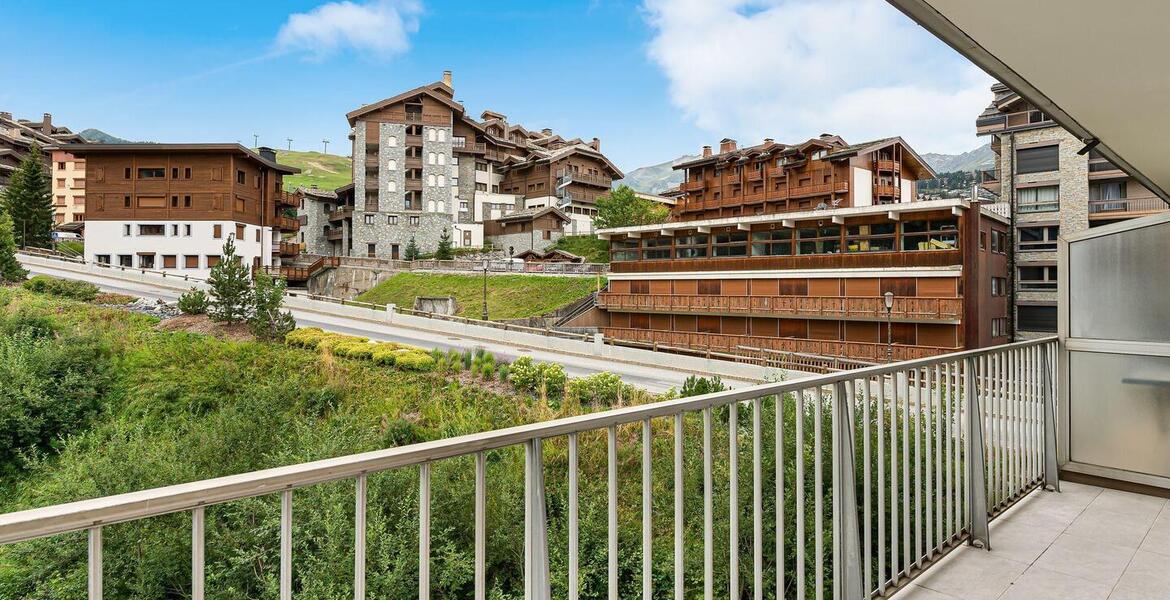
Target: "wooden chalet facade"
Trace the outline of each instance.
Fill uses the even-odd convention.
[[[735,353],[792,352],[876,362],[886,361],[887,340],[892,340],[892,359],[904,360],[1006,342],[1007,221],[978,203],[961,200],[915,201],[915,180],[933,176],[930,170],[899,137],[851,147],[835,136],[824,136],[797,146],[767,143],[739,151],[726,139],[722,151],[676,166],[687,171],[683,194],[666,224],[599,231],[611,244],[611,276],[598,304],[608,313],[607,337],[670,346]],[[884,294],[893,293],[893,305],[887,317]]]

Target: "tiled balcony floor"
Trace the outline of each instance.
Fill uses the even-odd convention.
[[[1034,492],[991,523],[991,552],[964,546],[957,549],[893,597],[897,600],[990,600],[995,599],[1146,600],[1170,598],[1170,504],[1165,499],[1069,482],[1061,482],[1062,493]]]

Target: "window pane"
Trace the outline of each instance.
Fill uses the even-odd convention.
[[[1019,174],[1052,171],[1059,170],[1059,149],[1057,145],[1022,149],[1016,151],[1017,170]]]

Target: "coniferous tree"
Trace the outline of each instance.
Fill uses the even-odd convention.
[[[43,155],[38,145],[32,144],[30,151],[12,177],[9,185],[0,196],[0,210],[5,210],[13,221],[13,233],[17,245],[46,248],[50,247],[54,213],[50,185],[50,176],[46,172],[42,159]]]
[[[22,281],[26,278],[28,273],[17,260],[15,256],[16,246],[13,231],[13,222],[6,212],[0,209],[0,282],[15,282]]]
[[[220,261],[212,269],[208,280],[212,302],[208,314],[214,320],[235,324],[250,318],[252,303],[252,292],[249,269],[235,253],[234,236],[229,236],[223,247]]]
[[[404,251],[404,260],[413,261],[418,259],[420,253],[415,238],[412,236]]]
[[[256,274],[254,290],[254,307],[249,323],[252,333],[258,338],[263,339],[280,340],[297,326],[295,320],[289,311],[280,312],[286,287],[284,279],[274,278],[265,272],[261,271]]]
[[[454,256],[452,245],[452,238],[450,232],[446,229],[444,229],[441,234],[436,252],[435,258],[438,260],[453,260]]]

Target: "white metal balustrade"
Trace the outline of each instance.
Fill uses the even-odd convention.
[[[205,510],[209,506],[257,496],[280,495],[280,598],[291,598],[294,590],[293,519],[296,490],[317,484],[345,480],[354,481],[354,598],[366,598],[367,477],[385,471],[418,468],[418,596],[431,597],[432,467],[460,456],[474,459],[474,545],[474,598],[482,600],[487,592],[487,497],[488,452],[524,447],[524,593],[527,598],[551,597],[549,515],[546,502],[546,444],[567,446],[567,554],[563,573],[568,599],[582,594],[579,461],[582,436],[604,436],[607,460],[607,596],[616,600],[619,592],[619,433],[639,434],[641,449],[641,585],[644,599],[668,593],[653,579],[655,537],[654,512],[653,439],[670,432],[674,473],[657,475],[673,487],[673,597],[697,596],[696,573],[688,573],[686,556],[701,544],[686,532],[685,448],[702,448],[702,593],[705,598],[864,598],[890,595],[952,548],[964,542],[990,548],[988,520],[1037,486],[1057,487],[1054,414],[1056,340],[1051,338],[595,413],[517,427],[0,515],[0,545],[71,532],[88,531],[89,598],[102,598],[102,531],[109,525],[180,512],[191,513],[191,598],[205,597]],[[728,551],[724,588],[716,590],[716,544]],[[715,522],[715,496],[726,499],[728,522]],[[750,481],[750,501],[740,501],[741,478]],[[715,539],[716,525],[727,530],[728,539]],[[751,476],[741,475],[741,461],[750,462]],[[687,439],[687,429],[701,433],[701,439]],[[726,437],[726,455],[715,445]],[[716,473],[727,472],[727,481],[716,482]],[[750,455],[739,454],[750,443]]]

